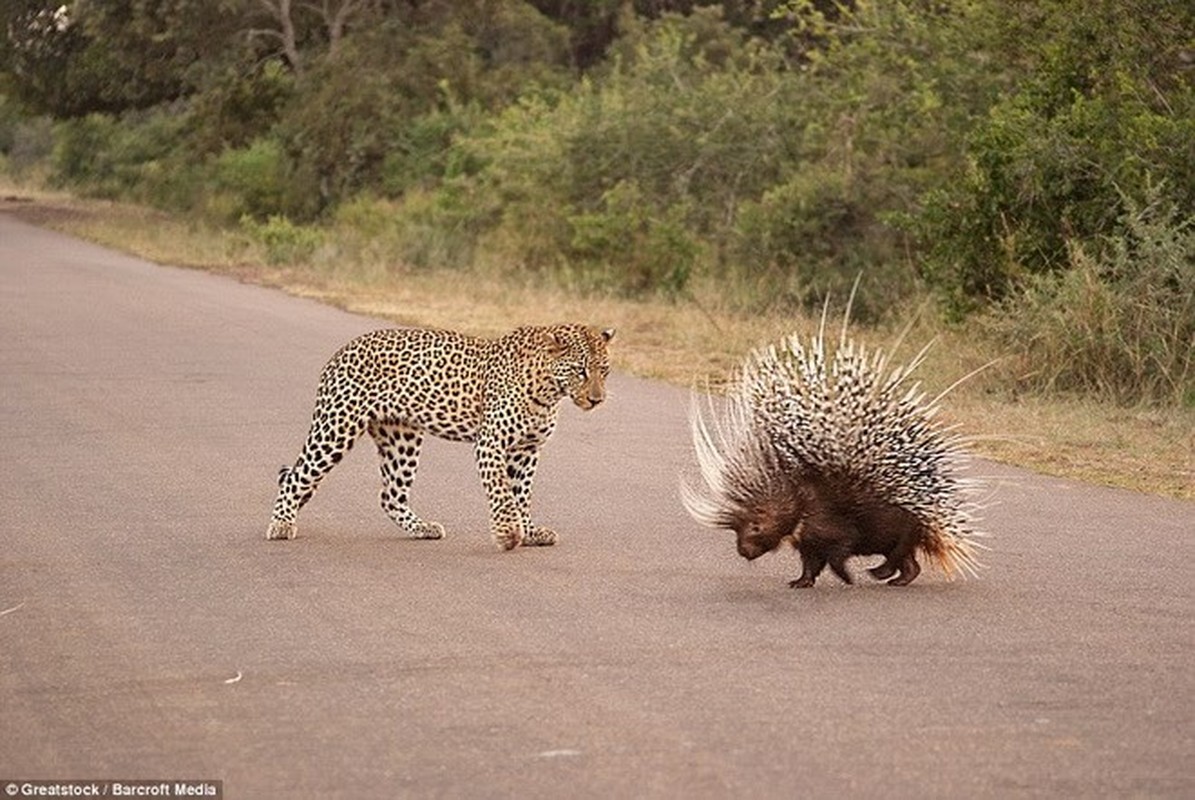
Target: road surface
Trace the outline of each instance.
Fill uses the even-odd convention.
[[[488,538],[484,497],[466,445],[429,441],[413,496],[418,511],[450,531],[443,542],[411,541],[398,534],[376,503],[376,456],[365,441],[331,474],[300,517],[299,540],[265,541],[278,466],[293,459],[304,437],[319,368],[342,341],[384,323],[213,275],[153,265],[0,216],[0,779],[215,779],[229,798],[392,798],[1195,797],[1195,545],[1195,505],[1052,479],[981,462],[996,497],[984,525],[992,533],[983,579],[951,582],[929,569],[909,588],[841,584],[827,572],[813,591],[786,588],[800,567],[791,551],[744,563],[728,535],[695,527],[677,502],[677,475],[689,462],[684,391],[616,373],[608,403],[588,415],[568,406],[541,463],[535,501],[539,519],[563,535],[558,547],[499,552]]]

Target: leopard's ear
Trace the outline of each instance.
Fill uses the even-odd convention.
[[[594,340],[599,340],[603,343],[607,343],[613,339],[616,332],[614,328],[608,328],[602,329],[592,326],[587,326],[586,331],[588,337]]]
[[[551,355],[555,357],[560,356],[567,352],[569,348],[568,343],[564,337],[559,331],[552,329],[547,329],[542,331],[541,338],[542,343]]]

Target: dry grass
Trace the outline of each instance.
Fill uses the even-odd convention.
[[[479,334],[495,334],[517,325],[577,320],[620,329],[614,360],[625,371],[682,385],[705,379],[720,380],[750,348],[792,331],[812,332],[816,320],[763,315],[749,318],[719,310],[715,292],[707,292],[702,305],[580,296],[560,290],[465,272],[405,270],[395,265],[346,263],[326,255],[303,267],[269,267],[254,242],[244,235],[124,205],[78,201],[65,196],[21,191],[23,202],[10,199],[18,193],[0,182],[0,210],[162,263],[206,269],[400,323],[460,329]],[[1067,399],[1013,396],[1002,384],[997,370],[972,378],[952,394],[945,413],[975,439],[974,449],[981,455],[1046,473],[1180,498],[1195,499],[1195,409],[1138,410]],[[945,330],[923,320],[910,332],[899,354],[906,357],[930,339],[938,339],[920,373],[929,391],[940,390],[992,358],[963,332]],[[871,345],[889,346],[897,339],[897,331],[854,330]]]

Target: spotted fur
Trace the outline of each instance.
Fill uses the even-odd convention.
[[[279,471],[279,488],[266,538],[287,539],[295,537],[297,512],[310,498],[320,482],[364,432],[371,435],[381,461],[381,505],[391,519],[414,538],[438,539],[445,535],[442,524],[422,520],[410,509],[410,494],[424,437],[428,434],[449,440],[472,443],[489,504],[491,535],[504,550],[521,545],[552,545],[558,540],[555,531],[531,523],[528,502],[541,448],[555,428],[560,401],[567,397],[584,410],[593,409],[606,398],[605,381],[609,371],[607,347],[615,332],[570,324],[543,327],[522,327],[498,339],[483,339],[448,331],[417,329],[384,329],[365,334],[344,345],[329,361],[320,378],[311,428],[296,463]]]

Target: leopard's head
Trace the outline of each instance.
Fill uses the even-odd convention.
[[[559,325],[545,330],[545,342],[551,357],[551,372],[563,394],[571,398],[575,405],[585,410],[590,410],[603,402],[606,396],[605,382],[610,370],[607,345],[615,335],[614,328],[600,329],[578,325]]]

